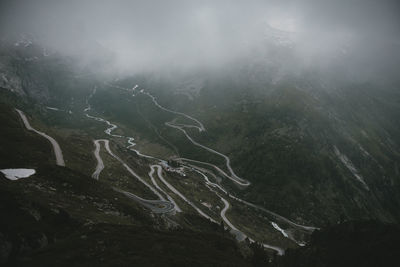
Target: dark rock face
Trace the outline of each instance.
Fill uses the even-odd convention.
[[[0,41],[0,87],[7,89],[21,96],[28,96],[37,100],[46,100],[49,96],[49,90],[45,79],[48,74],[48,70],[46,70],[46,65],[44,62],[46,58],[41,51],[41,47],[31,42],[25,45],[3,41]]]
[[[23,89],[22,84],[22,80],[18,74],[14,63],[17,59],[16,53],[11,53],[9,45],[4,44],[4,42],[0,42],[0,87],[7,89],[20,95],[26,95]]]
[[[398,266],[398,250],[400,239],[400,230],[399,225],[389,224],[385,224],[375,221],[351,221],[340,224],[331,226],[316,232],[312,236],[310,244],[302,249],[288,251],[285,257],[276,260],[276,266],[284,267],[289,266],[302,266],[313,267],[324,266],[328,267],[339,266],[364,266],[368,267],[377,266]]]

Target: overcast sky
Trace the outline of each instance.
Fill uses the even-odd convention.
[[[15,33],[32,32],[48,45],[62,52],[87,54],[93,42],[97,42],[115,53],[119,67],[131,69],[141,69],[174,66],[190,67],[195,66],[209,66],[234,62],[261,45],[269,38],[268,32],[271,27],[275,30],[290,32],[290,37],[300,58],[312,60],[330,59],[338,51],[368,58],[373,53],[373,57],[390,58],[393,49],[398,49],[400,44],[400,11],[398,1],[384,0],[294,0],[290,1],[256,0],[142,0],[75,0],[62,1],[58,0],[25,0],[3,0],[1,6],[1,26],[3,33]]]

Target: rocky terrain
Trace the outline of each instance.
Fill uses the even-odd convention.
[[[355,83],[341,79],[323,79],[320,73],[272,79],[275,73],[259,67],[251,61],[239,69],[233,66],[222,75],[211,73],[183,74],[171,82],[170,77],[151,73],[121,77],[116,73],[103,74],[109,58],[100,58],[96,69],[80,66],[74,57],[62,55],[46,49],[27,34],[16,40],[0,42],[0,120],[1,124],[0,169],[26,168],[36,171],[32,176],[12,181],[0,173],[1,220],[0,225],[0,260],[1,264],[30,266],[79,265],[138,265],[261,266],[316,266],[335,257],[329,251],[334,250],[343,255],[343,265],[354,263],[351,256],[376,251],[372,236],[384,245],[376,248],[389,258],[395,257],[389,248],[398,241],[398,232],[400,196],[399,155],[400,131],[398,125],[400,114],[398,82]],[[346,234],[358,236],[368,232],[372,239],[354,238],[348,249],[370,241],[372,247],[361,247],[357,253],[346,255]],[[54,146],[37,132],[53,137],[62,151],[64,163],[57,167]],[[35,131],[26,127],[20,113],[19,109]],[[334,241],[338,233],[344,236],[341,242]],[[370,260],[371,267],[379,263]]]

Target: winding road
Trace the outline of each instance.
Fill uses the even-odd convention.
[[[141,177],[128,166],[122,159],[112,152],[109,144],[109,140],[105,139],[98,139],[93,141],[95,146],[94,154],[97,161],[97,164],[95,170],[91,176],[98,181],[100,174],[104,168],[104,163],[100,155],[101,143],[103,143],[106,151],[115,159],[122,164],[125,169],[134,177],[138,180],[153,192],[160,200],[148,200],[140,197],[130,192],[114,187],[113,188],[114,190],[123,194],[129,198],[152,210],[152,212],[157,213],[169,213],[175,211],[181,212],[181,210],[169,195],[164,192],[169,200],[170,201],[166,201],[164,197],[154,187],[149,184]],[[110,127],[103,132],[112,137],[128,138],[128,148],[135,145],[133,137],[126,137],[119,135],[112,134],[113,130],[117,129],[117,125],[113,124],[106,120],[102,118],[89,115],[87,112],[91,110],[91,106],[89,105],[88,101],[96,92],[96,88],[95,88],[87,101],[88,107],[84,109],[84,112],[87,117],[94,120],[105,123]],[[139,151],[135,151],[138,155],[144,157],[149,158],[153,158],[153,157],[141,154]]]
[[[52,145],[53,151],[56,158],[56,164],[59,166],[65,166],[65,162],[64,160],[62,151],[58,143],[55,139],[48,135],[44,133],[33,128],[30,124],[26,116],[21,110],[17,109],[16,110],[17,112],[21,118],[24,124],[27,129],[36,133],[47,139]]]
[[[228,178],[240,186],[245,187],[249,186],[250,182],[236,175],[231,166],[229,157],[213,149],[203,145],[197,142],[188,134],[184,128],[197,128],[201,132],[206,130],[204,126],[201,122],[194,118],[186,114],[181,112],[173,111],[162,106],[157,102],[155,97],[149,93],[142,90],[140,92],[146,95],[151,98],[152,102],[159,108],[170,113],[183,116],[195,122],[197,125],[178,124],[173,122],[167,122],[164,124],[170,127],[177,129],[184,133],[188,140],[193,143],[193,144],[206,150],[219,156],[224,158],[225,164],[231,175],[224,174],[224,176]],[[218,167],[214,166],[221,171]]]
[[[95,170],[92,176],[94,179],[99,180],[99,176],[101,172],[104,168],[104,164],[101,157],[100,156],[100,141],[102,140],[94,140],[95,148],[94,154],[97,161],[97,165]]]
[[[155,169],[157,169],[157,174],[160,179],[163,178],[162,175],[162,170],[161,166],[157,165],[151,165],[150,167],[151,169],[149,173],[148,174],[153,184],[158,190],[166,195],[168,200],[174,205],[176,211],[178,212],[182,212],[182,211],[170,195],[163,190],[157,183],[154,177]]]
[[[232,195],[219,184],[211,182],[205,173],[212,175],[214,179],[219,178],[213,172],[189,163],[196,163],[206,165],[212,167],[220,174],[243,188],[249,186],[250,182],[236,175],[231,166],[229,157],[213,149],[196,142],[187,132],[184,128],[195,128],[202,132],[206,130],[203,124],[196,119],[186,114],[168,109],[162,106],[157,102],[155,97],[142,89],[139,92],[148,96],[157,107],[167,112],[184,117],[195,122],[196,125],[179,124],[174,121],[166,122],[165,125],[178,130],[182,132],[191,143],[223,158],[229,174],[217,166],[213,164],[185,158],[177,158],[184,167],[195,171],[203,176],[207,188],[218,196],[224,204],[224,208],[221,210],[220,215],[222,219],[231,230],[238,240],[243,240],[247,238],[252,242],[256,242],[234,226],[226,216],[226,213],[230,207],[230,203],[217,192],[213,188],[217,189],[232,199],[250,207],[254,208],[267,213],[272,216],[278,221],[286,223],[295,229],[311,233],[313,231],[319,228],[297,224],[284,217],[277,214],[262,207],[243,200]],[[154,192],[158,196],[160,200],[145,200],[133,194],[119,189],[114,189],[150,208],[155,212],[160,213],[170,209],[178,212],[182,211],[170,195],[158,185],[155,175],[156,171],[159,180],[171,191],[194,209],[203,217],[213,222],[218,223],[212,218],[196,206],[193,202],[188,199],[163,177],[161,164],[166,162],[165,161],[154,157],[142,154],[136,150],[137,155],[151,160],[156,160],[160,164],[151,164],[149,173],[148,174],[154,187],[150,185],[139,176],[124,162],[110,150],[109,141],[105,139],[95,141],[95,157],[99,160],[99,154],[100,146],[99,142],[103,141],[106,149],[109,154],[116,159],[135,177]],[[112,134],[113,130],[117,129],[117,126],[102,118],[92,116],[86,113],[87,117],[107,124],[109,126],[104,132],[112,137],[127,138],[128,146],[126,147],[130,149],[136,145],[133,137],[128,137]],[[271,221],[273,228],[281,233],[286,237],[301,245],[303,244],[295,240],[289,235],[276,223]],[[266,248],[274,250],[280,255],[284,255],[284,249],[266,244],[261,244]],[[98,176],[105,164],[99,161],[93,176],[94,178]],[[136,84],[132,89],[128,89],[117,86],[112,86],[116,88],[134,92],[139,87]],[[165,205],[160,211],[156,210],[157,205]],[[84,111],[86,112],[91,110],[89,103],[88,106]],[[89,97],[89,100],[96,92],[95,88],[93,92]],[[162,194],[166,196],[169,201],[166,201]]]
[[[98,179],[101,172],[104,168],[104,164],[99,154],[100,148],[100,143],[103,142],[106,150],[109,154],[123,165],[128,172],[142,183],[147,187],[155,194],[159,197],[159,200],[147,200],[127,191],[114,187],[113,188],[114,190],[123,194],[129,198],[137,202],[150,209],[155,213],[168,213],[177,210],[175,202],[166,201],[164,197],[154,188],[145,181],[138,175],[124,162],[117,156],[111,151],[109,144],[109,140],[105,139],[101,139],[97,140],[93,140],[96,147],[95,151],[95,155],[97,160],[97,166],[94,173],[93,172],[92,177]]]
[[[171,202],[160,200],[150,200],[144,199],[132,193],[116,188],[114,188],[114,190],[123,194],[129,198],[152,210],[152,212],[157,213],[169,213],[174,211],[175,210],[175,206]]]
[[[220,215],[223,220],[228,226],[231,230],[230,232],[234,235],[238,241],[242,241],[246,239],[246,238],[252,243],[256,242],[255,240],[249,237],[233,225],[230,221],[226,216],[226,213],[230,207],[230,203],[224,198],[219,194],[211,188],[208,186],[214,184],[210,182],[208,182],[206,186],[211,191],[215,193],[221,200],[224,204],[224,208],[221,210]],[[276,251],[278,255],[282,256],[283,254],[284,256],[285,251],[284,249],[279,247],[270,245],[265,243],[262,243],[262,247],[270,249]],[[207,176],[205,174],[201,173],[204,177],[208,180]]]
[[[224,174],[224,176],[231,180],[240,186],[246,187],[250,185],[250,182],[244,179],[237,176],[233,170],[230,164],[230,158],[227,156],[221,153],[203,145],[197,142],[191,138],[183,127],[181,126],[176,125],[169,122],[164,123],[170,127],[177,129],[184,133],[188,140],[192,142],[193,144],[219,156],[223,157],[225,160],[226,166],[229,171],[232,175],[228,175],[219,168],[217,166],[213,165],[218,171]]]
[[[133,151],[139,156],[154,161],[158,161],[159,164],[149,164],[150,170],[148,174],[150,178],[152,185],[142,178],[119,157],[111,150],[109,140],[107,139],[98,139],[93,141],[95,148],[93,152],[97,162],[96,167],[92,175],[94,179],[99,180],[100,175],[105,167],[100,154],[102,144],[109,155],[119,162],[128,172],[156,195],[159,198],[155,200],[150,200],[142,198],[130,192],[117,188],[113,187],[113,189],[149,209],[155,213],[163,213],[182,212],[182,210],[168,193],[160,187],[155,176],[171,191],[199,213],[199,215],[215,223],[219,223],[200,209],[191,201],[164,178],[161,165],[166,164],[166,161],[147,155],[141,153],[133,148],[136,144],[133,137],[129,137],[111,133],[118,128],[118,126],[102,118],[93,116],[88,114],[91,109],[89,102],[90,98],[97,92],[95,87],[93,91],[87,100],[87,106],[84,110],[85,115],[90,119],[107,124],[107,128],[103,132],[109,136],[119,138],[126,138],[128,144],[127,148]],[[277,214],[262,207],[243,200],[232,195],[219,184],[211,182],[206,173],[211,174],[216,181],[217,176],[207,169],[202,168],[188,162],[201,164],[209,166],[213,168],[220,174],[241,187],[246,187],[250,185],[250,182],[236,175],[231,166],[229,157],[213,149],[196,142],[187,132],[184,128],[196,128],[200,133],[206,130],[203,124],[196,119],[186,114],[168,109],[162,106],[157,102],[155,97],[142,89],[140,92],[150,97],[155,105],[159,108],[167,112],[184,117],[195,122],[196,125],[179,124],[174,122],[166,122],[165,125],[183,132],[186,137],[191,143],[223,158],[224,158],[226,167],[230,174],[228,174],[216,165],[191,159],[183,158],[177,158],[183,165],[202,175],[204,179],[206,187],[218,196],[224,205],[224,208],[219,212],[222,219],[239,241],[241,241],[247,238],[251,242],[255,242],[235,226],[226,216],[226,214],[230,207],[230,203],[215,190],[216,189],[228,196],[228,197],[246,205],[267,213],[272,216],[277,220],[284,222],[296,229],[307,232],[311,232],[319,228],[297,224],[284,217]],[[24,124],[27,129],[36,133],[47,139],[52,145],[54,154],[56,158],[56,164],[60,166],[65,166],[62,151],[56,140],[50,136],[33,128],[30,124],[25,114],[20,110],[16,109]],[[302,244],[293,239],[289,234],[276,223],[271,221],[273,228],[282,233],[283,236],[291,239],[301,246]],[[274,250],[280,255],[284,255],[284,249],[266,244],[261,244],[266,248]],[[138,87],[137,85],[131,89],[125,89],[121,87],[115,87],[129,91],[135,91]]]
[[[162,106],[157,102],[155,97],[154,96],[147,92],[142,91],[141,93],[142,93],[150,97],[155,105],[159,108],[163,110],[176,115],[180,115],[187,118],[188,119],[193,121],[196,122],[197,125],[183,125],[182,123],[182,126],[185,126],[193,128],[197,128],[199,132],[205,131],[206,130],[204,126],[201,122],[194,118],[184,113],[171,110]]]
[[[161,167],[161,166],[156,165],[158,166],[157,171],[159,178],[169,189],[177,195],[184,201],[188,204],[194,209],[203,217],[215,223],[217,223],[217,221],[216,221],[205,213],[200,209],[191,201],[187,199],[184,195],[173,186],[165,180],[166,179],[162,176]]]

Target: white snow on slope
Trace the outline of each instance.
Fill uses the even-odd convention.
[[[12,180],[17,180],[21,178],[27,178],[36,173],[37,172],[33,169],[29,169],[19,168],[17,169],[4,169],[0,170],[5,176],[7,179]]]
[[[53,107],[46,106],[46,109],[52,110],[59,111],[60,109]]]
[[[336,155],[340,160],[354,176],[357,180],[363,184],[368,191],[369,189],[369,188],[367,184],[365,183],[364,179],[357,169],[355,167],[348,157],[340,152],[338,148],[335,145],[334,147],[334,151]]]

